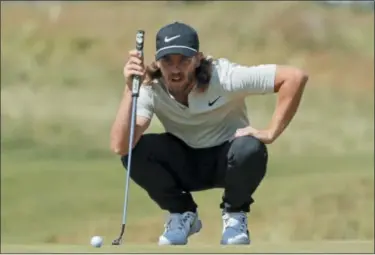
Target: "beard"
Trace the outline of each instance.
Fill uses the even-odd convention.
[[[183,96],[189,94],[193,87],[194,78],[195,72],[190,72],[192,73],[188,73],[187,77],[185,80],[182,74],[171,76],[168,80],[168,84],[166,84],[168,88],[168,90],[173,96],[178,97]],[[176,80],[172,79],[176,77],[180,77],[181,81],[174,81]]]

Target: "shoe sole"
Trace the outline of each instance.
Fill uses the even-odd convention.
[[[221,240],[220,243],[222,245],[248,245],[250,244],[250,240],[246,238],[247,239],[242,239],[229,241]]]

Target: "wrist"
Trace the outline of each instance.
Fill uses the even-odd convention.
[[[272,126],[268,128],[268,133],[269,139],[273,141],[277,138],[278,134],[279,133],[277,128],[276,127],[272,127]]]
[[[125,86],[125,88],[123,92],[123,96],[126,97],[131,97],[132,96],[132,92],[128,86]]]
[[[273,141],[277,139],[285,129],[287,127],[282,123],[277,124],[279,125],[271,125],[268,130],[269,130],[269,134]]]

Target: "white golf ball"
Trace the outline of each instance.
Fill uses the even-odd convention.
[[[93,236],[91,240],[91,245],[94,247],[98,248],[102,246],[103,242],[103,238],[99,236]]]

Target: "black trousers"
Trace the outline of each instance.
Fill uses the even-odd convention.
[[[191,148],[178,138],[168,133],[161,134],[144,134],[132,152],[132,166],[130,175],[133,181],[145,190],[152,200],[156,202],[161,209],[174,213],[182,213],[188,211],[196,211],[197,205],[194,201],[191,192],[199,191],[216,188],[223,188],[224,191],[220,208],[228,212],[250,212],[250,205],[254,202],[252,195],[265,175],[268,158],[267,148],[262,142],[255,138],[250,136],[239,137],[215,147],[200,149]],[[123,167],[127,167],[127,156],[122,156]]]

